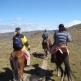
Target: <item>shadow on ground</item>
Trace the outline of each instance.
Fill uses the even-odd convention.
[[[51,81],[56,81],[54,80],[53,80],[49,77],[53,76],[53,71],[51,70],[46,70],[39,67],[39,64],[34,64],[36,65],[31,65],[35,68],[28,71],[24,70],[24,74],[25,73],[32,75],[36,75],[40,77],[41,78],[45,77],[45,79],[46,81],[50,80]]]
[[[34,57],[43,59],[44,55],[45,54],[35,52],[31,54],[34,56]]]
[[[12,71],[8,68],[4,68],[2,69],[6,71],[1,73],[0,74],[0,81],[14,81],[12,80],[13,78]]]

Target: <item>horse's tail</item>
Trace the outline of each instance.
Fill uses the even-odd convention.
[[[16,57],[14,57],[12,61],[13,63],[13,68],[14,74],[14,78],[19,81],[18,70],[18,58]]]
[[[71,69],[69,63],[68,53],[66,52],[64,52],[64,58],[65,70],[65,76],[66,74],[69,80],[69,78],[72,79],[71,76],[72,75],[76,80],[76,78]]]

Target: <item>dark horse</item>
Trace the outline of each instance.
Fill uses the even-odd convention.
[[[21,81],[19,80],[23,81],[23,72],[24,68],[26,65],[26,60],[23,52],[21,51],[16,51],[12,53],[10,58],[10,62],[13,74],[13,77],[15,81]]]
[[[65,81],[65,78],[67,75],[68,81],[72,81],[72,77],[71,76],[72,74],[75,78],[75,76],[72,71],[69,64],[69,56],[68,52],[69,54],[67,47],[63,45],[61,45],[57,47],[57,50],[55,54],[55,61],[56,59],[55,63],[57,67],[58,77],[59,75],[58,69],[62,70],[61,71],[61,81]],[[65,70],[63,70],[62,66],[60,66],[64,63]],[[53,58],[54,56],[54,51],[52,56]]]
[[[45,39],[44,41],[43,39],[42,46],[44,50],[45,55],[47,58],[48,52],[49,50],[50,52],[51,42],[49,39]]]

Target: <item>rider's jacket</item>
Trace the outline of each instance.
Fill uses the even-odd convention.
[[[19,35],[20,39],[21,38],[23,45],[23,46],[21,50],[26,50],[27,48],[30,49],[30,46],[26,37],[26,36],[22,34],[17,34],[15,35]]]
[[[71,37],[69,33],[66,31],[62,31],[64,32],[55,32],[54,35],[54,45],[59,46],[61,44],[63,44],[67,46],[67,42],[70,42],[71,41]]]
[[[43,39],[47,39],[48,37],[48,32],[44,32],[42,36]]]

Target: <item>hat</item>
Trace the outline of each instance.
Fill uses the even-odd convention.
[[[47,29],[45,29],[44,32],[47,32]]]
[[[59,24],[59,28],[64,28],[64,24]]]
[[[18,27],[14,29],[16,30],[14,31],[17,31],[22,30]]]

